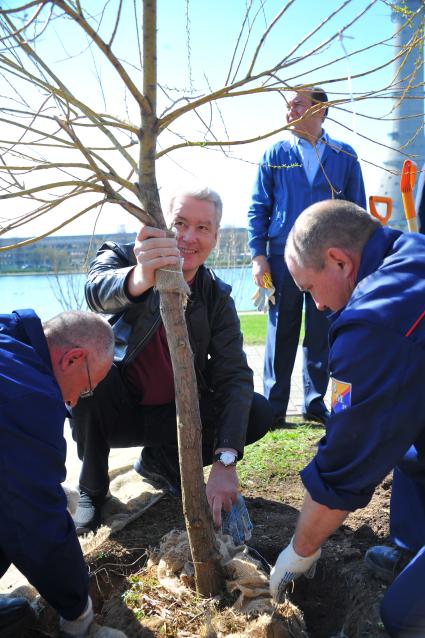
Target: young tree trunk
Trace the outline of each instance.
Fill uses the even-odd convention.
[[[178,440],[183,504],[183,509],[195,573],[196,588],[199,594],[206,596],[216,595],[223,587],[224,578],[217,549],[211,515],[205,494],[202,457],[202,431],[199,408],[197,384],[184,314],[184,297],[178,293],[161,292],[161,313],[166,331],[173,368],[176,399]],[[162,277],[159,271],[158,278]]]
[[[199,594],[209,596],[217,594],[225,584],[216,544],[212,518],[206,498],[203,477],[202,446],[202,433],[199,409],[198,390],[184,312],[188,291],[180,267],[175,271],[171,268],[157,271],[156,286],[160,294],[161,313],[165,329],[172,362],[175,388],[179,455],[182,485],[183,508],[195,572],[196,587]],[[139,176],[140,195],[145,211],[156,219],[160,228],[167,228],[162,212],[156,180],[155,161],[157,136],[156,99],[157,84],[156,17],[156,0],[143,0],[143,93],[149,108],[142,108],[142,127],[140,145]]]

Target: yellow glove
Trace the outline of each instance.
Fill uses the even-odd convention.
[[[271,304],[275,304],[275,289],[273,285],[270,273],[266,272],[262,278],[263,287],[258,287],[254,294],[251,297],[253,301],[255,306],[259,312],[267,313]]]

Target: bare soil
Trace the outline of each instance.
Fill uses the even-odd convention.
[[[351,515],[344,526],[334,534],[324,546],[322,556],[314,580],[302,578],[295,582],[290,598],[303,612],[310,638],[329,638],[339,636],[349,638],[380,638],[385,636],[379,620],[379,604],[386,587],[369,573],[363,562],[364,553],[372,545],[388,542],[388,518],[391,481],[387,479],[377,490],[370,506]],[[129,577],[139,571],[146,563],[148,551],[157,547],[162,536],[173,529],[185,529],[180,500],[166,496],[150,508],[138,519],[106,542],[102,549],[89,559],[91,575],[91,591],[99,622],[122,630],[131,638],[158,638],[170,635],[164,627],[158,631],[144,627],[122,600],[122,595],[130,586]],[[243,490],[254,527],[254,533],[250,545],[256,549],[273,565],[281,549],[290,541],[303,497],[303,491],[298,475],[275,484],[271,482],[264,488]]]

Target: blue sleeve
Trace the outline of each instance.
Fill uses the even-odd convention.
[[[64,406],[56,397],[50,397],[41,392],[27,392],[0,404],[0,548],[7,559],[17,567],[48,602],[65,618],[74,619],[82,613],[87,602],[88,590],[88,573],[72,519],[66,509],[67,503],[61,484],[65,477],[65,464],[66,446],[63,436]]]
[[[271,166],[270,151],[266,151],[259,166],[251,198],[251,205],[248,212],[248,243],[252,257],[259,255],[267,255],[268,230],[274,205],[274,181]]]
[[[425,234],[425,192],[424,194],[425,186],[425,164],[421,170],[419,177],[415,202],[415,205],[418,223],[418,229],[420,233]]]
[[[353,159],[352,166],[346,189],[346,200],[351,201],[367,211],[366,196],[362,173],[359,161],[357,159]]]
[[[411,340],[384,327],[364,324],[354,324],[341,327],[331,348],[330,357],[330,366],[332,381],[332,414],[327,423],[326,436],[321,440],[316,456],[301,473],[302,480],[313,500],[334,509],[353,511],[366,506],[372,497],[374,489],[397,464],[424,428],[425,399],[423,389],[425,374],[424,351]]]

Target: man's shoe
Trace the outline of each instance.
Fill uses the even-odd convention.
[[[36,615],[30,604],[25,598],[17,597],[5,597],[0,599],[0,638],[16,638],[23,635],[24,631],[37,621]]]
[[[319,423],[325,426],[327,421],[330,416],[330,412],[327,410],[323,411],[325,412],[320,413],[310,412],[302,413],[302,418],[306,421],[314,422]]]
[[[140,457],[134,462],[133,467],[136,472],[151,483],[155,487],[167,491],[171,496],[180,497],[181,493],[180,488],[177,484],[175,478],[170,476],[170,474],[160,463],[149,457],[145,450],[142,449]]]
[[[103,497],[93,497],[80,488],[80,496],[76,511],[73,518],[76,529],[77,535],[81,535],[96,531],[101,526],[101,510],[106,499]]]
[[[373,574],[386,583],[391,583],[394,579],[404,568],[412,558],[413,554],[405,550],[397,549],[384,546],[374,546],[367,551],[364,558],[366,564]]]

